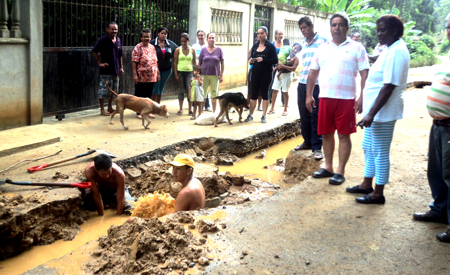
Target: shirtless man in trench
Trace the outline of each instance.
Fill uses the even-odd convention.
[[[114,203],[117,205],[117,215],[123,215],[125,199],[132,200],[131,196],[125,186],[125,175],[122,169],[117,164],[113,163],[110,157],[104,154],[102,154],[95,157],[93,162],[90,163],[85,169],[85,175],[88,181],[92,183],[91,194],[99,215],[104,216],[104,205]],[[90,211],[95,209],[89,209],[91,207],[87,207]]]
[[[205,191],[201,182],[197,178],[193,177],[194,163],[193,159],[188,155],[184,154],[180,154],[175,157],[174,161],[168,163],[173,166],[172,174],[175,182],[179,182],[182,184],[182,188],[179,193],[176,201],[175,212],[184,211],[195,210],[198,208],[205,208]]]

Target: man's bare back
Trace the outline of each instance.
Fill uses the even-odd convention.
[[[205,191],[200,181],[196,178],[192,178],[186,186],[182,188],[178,195],[175,210],[175,212],[182,211],[196,210],[198,208],[205,208]]]

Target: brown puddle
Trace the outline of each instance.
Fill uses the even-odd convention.
[[[233,174],[244,175],[248,178],[259,178],[266,182],[276,183],[283,188],[288,188],[293,186],[280,181],[284,179],[284,173],[276,170],[264,168],[265,166],[269,166],[276,163],[278,158],[286,158],[286,157],[292,149],[303,142],[303,138],[299,136],[295,138],[284,140],[280,143],[267,148],[258,150],[253,153],[242,158],[232,166],[218,166],[220,172],[224,172],[228,171]],[[266,157],[263,159],[254,158],[264,150],[266,150]]]
[[[20,274],[30,269],[45,263],[50,260],[60,257],[74,250],[92,240],[96,240],[101,236],[107,234],[107,230],[113,225],[123,224],[129,217],[125,215],[117,216],[114,210],[109,209],[105,211],[104,217],[98,216],[96,212],[81,226],[82,230],[73,241],[66,241],[60,240],[50,245],[42,246],[34,246],[30,249],[16,256],[0,262],[0,274],[7,274],[9,275]]]

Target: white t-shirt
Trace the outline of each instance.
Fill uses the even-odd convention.
[[[198,43],[193,44],[192,47],[196,52],[196,60],[198,66],[199,63],[199,57],[201,49],[207,46],[207,45],[206,41],[203,45],[201,45]]]
[[[386,84],[392,84],[396,86],[387,102],[374,117],[374,122],[387,122],[397,120],[402,118],[404,105],[403,93],[406,89],[407,85],[407,81],[410,59],[409,51],[405,43],[401,38],[399,40],[383,50],[376,61],[370,69],[363,93],[363,115],[365,116],[369,112],[377,98],[382,87]]]
[[[320,70],[319,79],[320,92],[319,97],[322,98],[347,99],[354,99],[356,95],[356,77],[358,72],[369,68],[369,64],[367,54],[363,45],[348,38],[344,42],[339,45],[334,44],[333,41],[329,41],[322,44],[318,47],[311,61],[310,70]]]

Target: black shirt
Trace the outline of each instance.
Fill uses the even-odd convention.
[[[265,42],[265,48],[262,52],[258,52],[257,49],[260,43],[259,41],[254,44],[251,50],[251,58],[263,57],[263,61],[261,62],[256,62],[256,60],[253,64],[253,70],[252,68],[253,73],[258,72],[270,73],[271,74],[273,69],[273,65],[276,65],[278,62],[278,57],[277,55],[275,46],[267,40]]]
[[[166,39],[165,43],[165,47],[166,51],[163,59],[162,51],[157,38],[156,38],[152,40],[151,39],[150,44],[154,45],[156,52],[158,60],[158,67],[160,71],[164,71],[169,70],[172,68],[171,59],[172,58],[176,48],[178,47],[174,42],[168,39]]]

